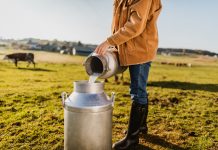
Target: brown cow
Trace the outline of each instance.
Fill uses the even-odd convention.
[[[14,53],[12,54],[4,55],[6,56],[2,59],[7,60],[12,60],[15,64],[16,68],[18,64],[18,61],[27,61],[28,63],[27,68],[30,64],[31,62],[34,66],[35,69],[34,54],[32,53]]]
[[[119,75],[114,75],[114,80],[118,85],[119,83]],[[121,73],[120,81],[121,80],[123,83],[124,81],[123,73]],[[107,83],[108,81],[109,83],[108,79],[103,80]]]

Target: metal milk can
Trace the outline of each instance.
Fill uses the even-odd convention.
[[[62,94],[62,102],[64,109],[64,149],[67,150],[112,150],[112,117],[113,105],[115,96],[113,92],[110,99],[104,91],[104,83],[102,82],[89,83],[88,81],[74,81],[74,90],[72,94],[68,97],[65,91]]]
[[[94,52],[89,55],[86,59],[84,63],[85,69],[86,71],[89,76],[97,73],[98,75],[99,73],[99,78],[105,79],[117,74],[124,72],[127,68],[126,66],[120,66],[119,60],[117,55],[118,55],[115,48],[112,48],[108,49],[105,55],[99,55],[95,53]]]

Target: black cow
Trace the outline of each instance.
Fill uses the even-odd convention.
[[[27,61],[28,63],[27,68],[30,64],[31,62],[34,66],[35,69],[34,54],[32,53],[14,53],[12,54],[4,55],[6,56],[2,59],[7,60],[12,60],[15,64],[16,68],[17,67],[18,61]]]

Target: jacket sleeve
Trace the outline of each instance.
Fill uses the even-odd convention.
[[[130,16],[127,22],[126,22],[122,28],[121,28],[111,36],[107,38],[108,43],[109,43],[112,45],[120,45],[137,36],[141,34],[144,30],[146,26],[148,18],[150,7],[151,9],[152,0],[139,0],[138,2],[130,6]]]

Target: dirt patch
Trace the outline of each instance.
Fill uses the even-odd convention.
[[[180,99],[176,97],[165,98],[153,97],[155,98],[150,98],[149,100],[149,104],[153,105],[157,105],[158,104],[162,107],[174,106],[175,105],[179,104],[180,100]]]
[[[5,126],[5,124],[4,123],[0,123],[0,129],[4,128]]]
[[[172,97],[174,98],[169,98],[169,102],[173,104],[178,104],[179,103],[179,99],[176,97]]]
[[[12,123],[12,126],[21,126],[21,122],[14,122],[16,123]]]
[[[1,100],[0,101],[0,106],[4,106],[5,105],[5,101]]]
[[[37,95],[34,99],[38,102],[41,103],[39,102],[43,102],[49,100],[49,98],[48,97],[39,95],[38,97]]]

